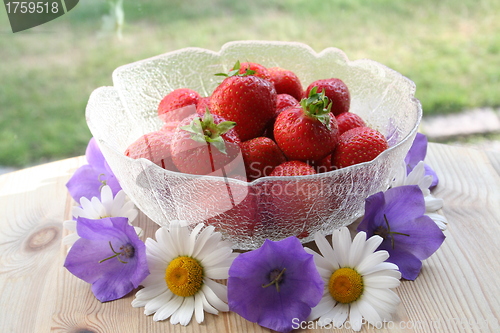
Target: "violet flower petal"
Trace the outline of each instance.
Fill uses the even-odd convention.
[[[406,251],[396,250],[392,249],[389,242],[389,244],[382,244],[377,250],[384,250],[388,251],[390,256],[386,261],[396,264],[398,268],[401,273],[401,277],[407,280],[415,280],[419,274],[422,267],[422,261],[416,257],[411,253]]]
[[[79,217],[77,221],[77,232],[81,238],[74,244],[68,254],[64,265],[72,274],[93,285],[92,290],[97,299],[103,302],[121,298],[138,286],[149,273],[146,256],[145,244],[139,239],[133,227],[128,224],[128,218],[115,217],[93,220]],[[119,252],[121,246],[128,245],[132,246],[134,251],[132,256],[119,256],[125,263],[120,262],[116,257],[99,263],[99,261],[114,255],[108,242],[112,244],[114,251]]]
[[[425,260],[438,250],[442,243],[444,242],[445,236],[436,224],[430,217],[424,215],[414,220],[409,220],[404,223],[395,224],[391,224],[391,230],[410,235],[411,236],[397,235],[398,234],[393,235],[394,239],[394,245],[398,250],[411,252],[415,257],[421,260]]]
[[[409,174],[417,164],[421,161],[425,160],[427,152],[428,141],[426,136],[418,132],[413,143],[405,158],[405,163],[407,167],[407,174]],[[439,180],[437,175],[434,171],[429,165],[425,164],[425,176],[430,175],[434,178],[429,188],[432,189],[438,184]]]
[[[93,197],[100,197],[100,188],[102,184],[99,180],[98,174],[92,166],[87,164],[88,165],[84,165],[77,169],[67,183],[66,186],[70,194],[75,201],[80,202],[81,197],[84,197],[90,200]]]
[[[121,190],[121,186],[106,161],[99,148],[95,139],[91,138],[86,149],[86,157],[88,164],[78,168],[66,185],[70,194],[75,201],[80,202],[80,198],[84,197],[90,200],[93,197],[100,197],[100,189],[104,181],[111,189],[114,196]]]
[[[429,188],[432,189],[439,183],[439,179],[436,173],[429,165],[425,164],[424,163],[425,174],[426,176],[429,175],[433,177],[432,180],[432,182]]]
[[[427,148],[428,142],[427,137],[421,133],[417,133],[413,143],[408,152],[405,158],[405,162],[407,166],[407,173],[409,173],[419,162],[424,160],[426,156],[427,152]]]
[[[295,237],[290,237],[277,242],[266,240],[262,247],[256,250],[240,254],[234,261],[229,270],[228,289],[229,308],[251,322],[255,322],[262,326],[281,332],[288,332],[292,330],[293,320],[306,320],[310,313],[312,308],[320,302],[323,291],[324,283],[315,266],[313,256],[305,252],[299,240]],[[275,285],[271,285],[266,288],[262,287],[270,282],[269,274],[274,270],[281,270],[286,267],[282,280],[279,284],[279,293]]]
[[[422,265],[421,261],[433,254],[441,245],[445,238],[443,233],[431,218],[425,215],[425,202],[423,194],[417,185],[409,185],[391,188],[385,192],[376,193],[365,200],[365,216],[358,226],[357,230],[366,232],[368,237],[377,234],[384,238],[378,249],[388,250],[390,257],[386,260],[399,266],[403,278],[412,280],[417,277]]]

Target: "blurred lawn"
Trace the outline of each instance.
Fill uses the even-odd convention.
[[[417,96],[421,101],[426,115],[447,112],[455,112],[468,108],[500,105],[500,0],[405,0],[261,0],[245,1],[223,0],[124,0],[125,22],[121,41],[113,32],[102,32],[103,16],[108,14],[108,4],[102,0],[83,0],[69,13],[49,23],[20,33],[12,34],[5,11],[0,8],[0,165],[23,166],[83,154],[90,134],[85,122],[84,111],[90,92],[100,86],[111,85],[112,70],[123,64],[184,47],[195,46],[216,50],[227,41],[250,39],[296,41],[308,44],[317,51],[333,46],[344,50],[350,59],[369,58],[383,63],[407,76],[417,84]]]

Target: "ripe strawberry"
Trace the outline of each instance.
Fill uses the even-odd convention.
[[[339,138],[339,142],[333,156],[333,164],[338,168],[342,168],[360,163],[371,161],[389,147],[386,139],[379,131],[366,127],[357,127],[343,133]]]
[[[300,105],[288,108],[281,112],[276,120],[273,133],[276,142],[285,155],[290,160],[313,161],[318,161],[324,158],[333,152],[338,140],[338,131],[336,119],[330,111],[330,104],[328,99],[323,93],[318,94],[314,88],[308,98],[304,98],[300,103]]]
[[[227,193],[219,196],[225,199],[219,200],[213,204],[216,211],[224,211],[214,216],[205,219],[204,224],[208,226],[214,226],[216,231],[221,232],[224,238],[228,235],[247,241],[252,240],[256,229],[262,228],[260,221],[260,215],[258,207],[258,201],[259,197],[254,189],[248,186],[243,187],[235,185],[231,185],[231,197],[235,197],[239,199],[228,209],[222,205],[228,204]],[[206,206],[206,194],[200,204]],[[247,194],[241,201],[241,198],[245,192]]]
[[[284,93],[279,93],[281,94],[277,94],[276,113],[275,112],[276,116],[282,111],[286,108],[300,104],[299,103],[299,102],[296,98],[291,95]]]
[[[278,115],[285,109],[291,106],[294,106],[299,104],[299,103],[293,96],[286,94],[278,94],[277,97],[277,101],[276,105],[275,114],[273,118],[268,123],[264,131],[264,136],[268,137],[274,141],[274,137],[273,133],[275,121]]]
[[[181,89],[176,89],[169,93],[163,98],[159,104],[158,109],[158,114],[161,120],[165,122],[175,121],[175,120],[179,121],[183,119],[190,114],[194,113],[196,111],[192,108],[185,108],[192,105],[195,107],[201,97],[197,92],[191,89],[185,88],[179,88]]]
[[[318,87],[316,92],[323,92],[324,90],[325,95],[329,98],[332,103],[331,112],[336,116],[344,112],[349,111],[350,105],[350,94],[348,88],[342,80],[337,78],[331,78],[329,79],[323,79],[312,82],[306,89],[306,96],[308,96],[313,87]]]
[[[261,136],[268,122],[273,118],[276,106],[276,92],[272,83],[269,81],[253,75],[243,74],[239,74],[233,70],[229,75],[214,91],[210,99],[209,107],[212,114],[220,116],[227,120],[236,122],[235,130],[242,141],[246,141],[256,137]]]
[[[308,164],[302,161],[292,160],[294,161],[287,161],[275,167],[269,176],[297,176],[317,174],[314,168]]]
[[[174,133],[171,144],[172,161],[181,172],[191,174],[206,175],[214,172],[224,167],[227,172],[237,167],[238,157],[240,150],[240,140],[233,128],[236,124],[221,118],[208,112],[202,117],[196,114],[189,116],[182,121]],[[242,160],[242,168],[244,168]]]
[[[265,203],[261,206],[265,207],[264,218],[270,219],[272,223],[269,227],[271,231],[280,233],[284,237],[293,235],[299,238],[307,237],[309,234],[307,229],[316,230],[320,230],[316,224],[321,224],[316,212],[322,211],[324,207],[324,197],[326,193],[322,193],[322,188],[317,180],[306,181],[286,180],[272,181],[265,189],[270,195],[264,197]],[[276,167],[270,176],[293,176],[314,175],[316,173],[313,167],[302,161],[294,161],[286,162]]]
[[[241,144],[241,149],[247,174],[250,181],[264,176],[268,176],[274,169],[274,168],[287,160],[274,141],[266,137],[258,137],[253,139],[246,141]]]
[[[308,162],[310,165],[314,167],[314,168],[317,173],[321,173],[328,172],[334,170],[334,168],[332,164],[332,153],[321,160],[319,161],[314,161]]]
[[[210,97],[201,97],[198,102],[196,106],[196,111],[199,115],[203,115],[206,113],[207,107],[209,110],[209,105]]]
[[[161,130],[159,131],[151,132],[144,135],[139,138],[126,149],[125,154],[127,156],[134,159],[145,158],[165,169],[176,171],[178,171],[173,162],[170,149],[172,137],[166,132]]]
[[[301,100],[304,93],[302,85],[299,79],[295,73],[289,70],[283,69],[279,67],[272,67],[268,69],[270,76],[270,80],[274,83],[277,94],[288,94],[292,96],[297,100]]]
[[[271,76],[267,68],[257,63],[249,62],[241,62],[239,68],[239,74],[244,74],[248,72],[249,71],[254,72],[250,74],[267,80],[271,80]]]
[[[336,118],[338,125],[339,131],[339,135],[340,135],[349,130],[356,127],[366,127],[366,124],[362,118],[358,115],[351,112],[344,112],[339,115]]]

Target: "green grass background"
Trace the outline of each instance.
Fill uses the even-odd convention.
[[[350,59],[369,58],[383,63],[415,81],[425,115],[460,111],[469,108],[500,105],[500,1],[496,0],[257,0],[250,1],[218,0],[124,0],[125,23],[121,40],[111,31],[103,31],[103,17],[109,13],[109,3],[103,0],[82,0],[72,11],[57,19],[41,26],[15,34],[11,32],[5,9],[0,8],[0,165],[20,167],[82,154],[91,135],[85,123],[84,111],[89,95],[95,88],[111,84],[111,74],[114,68],[127,63],[184,47],[195,46],[216,50],[227,41],[249,39],[295,41],[306,43],[317,51],[333,46],[342,49]]]

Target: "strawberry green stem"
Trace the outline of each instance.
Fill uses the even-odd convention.
[[[301,100],[300,104],[303,109],[305,114],[310,117],[318,120],[328,128],[330,123],[330,112],[332,104],[329,99],[324,92],[317,93],[317,87],[313,87],[310,92],[308,97]]]
[[[190,124],[179,128],[186,131],[190,133],[192,139],[197,142],[202,143],[209,143],[219,150],[221,153],[227,154],[226,150],[225,141],[221,136],[231,129],[237,124],[231,121],[225,121],[218,124],[215,124],[213,116],[210,113],[208,109],[205,114],[201,120],[200,117],[196,117],[192,120]]]

